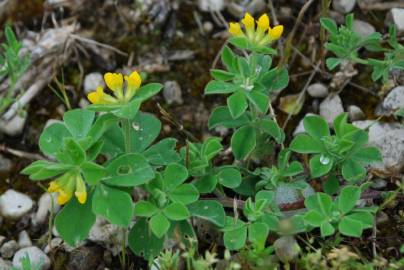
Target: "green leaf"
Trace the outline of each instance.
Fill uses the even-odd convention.
[[[346,214],[350,212],[355,206],[361,195],[361,188],[356,186],[347,186],[342,189],[338,198],[338,209],[343,213],[341,214]]]
[[[133,120],[132,123],[131,138],[133,147],[135,152],[141,152],[145,150],[158,136],[160,132],[161,128],[161,123],[154,115],[147,113],[139,112]]]
[[[355,212],[357,213],[353,213],[347,216],[348,217],[357,221],[361,222],[362,226],[363,229],[368,228],[372,228],[374,223],[374,216],[368,212]]]
[[[248,106],[247,100],[245,94],[241,91],[237,91],[227,98],[227,103],[231,116],[235,119],[239,118],[242,114],[243,115],[246,110]]]
[[[170,227],[170,223],[168,219],[161,213],[157,213],[159,214],[155,215],[150,219],[149,224],[151,230],[158,238],[162,238],[167,232]]]
[[[153,169],[149,164],[145,158],[140,154],[132,153],[128,153],[113,159],[108,165],[106,169],[108,173],[109,177],[104,180],[104,182],[110,185],[119,186],[129,186],[131,187],[140,185],[146,183],[150,180],[154,178],[154,173]]]
[[[333,204],[331,196],[328,195],[324,193],[318,192],[306,198],[304,202],[305,206],[310,210],[314,210],[322,214],[327,217],[331,216]]]
[[[132,219],[133,208],[132,205],[132,198],[128,193],[115,188],[110,187],[101,184],[96,187],[92,202],[92,209],[94,213],[102,216],[106,219],[113,224],[124,227],[128,227]]]
[[[374,147],[365,147],[356,152],[352,154],[351,158],[355,160],[355,161],[362,162],[368,164],[375,162],[380,162],[382,161],[382,157],[380,152],[378,148]]]
[[[282,176],[287,177],[294,176],[296,175],[304,172],[304,169],[301,163],[297,161],[292,161],[287,168],[283,171],[282,172]]]
[[[207,139],[206,139],[203,144],[202,146],[201,153],[207,160],[211,160],[213,158],[223,150],[223,147],[220,141],[221,141],[221,138],[215,137],[211,137]]]
[[[86,200],[85,204],[81,204],[74,198],[69,201],[55,217],[55,224],[57,232],[58,232],[63,240],[71,246],[75,246],[88,237],[89,232],[91,228],[95,222],[96,217],[91,208],[92,203],[91,196]]]
[[[330,175],[327,180],[323,183],[323,189],[326,193],[330,195],[334,195],[338,190],[340,186],[338,178],[334,175]]]
[[[235,85],[233,85],[233,84],[220,81],[216,81],[215,80],[211,81],[206,85],[205,90],[204,90],[206,95],[213,94],[227,94],[232,93],[237,90],[236,89]]]
[[[139,110],[142,100],[141,100],[137,98],[135,99],[134,99],[128,103],[120,105],[117,109],[113,110],[112,113],[117,116],[117,117],[131,120],[132,119],[136,116]],[[139,89],[138,91],[143,91]]]
[[[135,98],[137,101],[138,99],[142,102],[146,100],[160,92],[163,87],[163,85],[159,83],[149,83],[139,88],[136,93]]]
[[[362,234],[363,229],[362,226],[361,222],[351,218],[352,217],[346,216],[342,218],[342,219],[338,225],[338,230],[344,235],[354,237],[360,237]]]
[[[182,184],[170,192],[169,196],[172,201],[181,203],[185,205],[187,205],[194,202],[198,200],[199,196],[199,193],[197,189],[194,185],[190,184]]]
[[[95,117],[95,113],[92,111],[87,110],[83,109],[76,109],[68,111],[64,114],[63,119],[65,124],[67,128],[74,137],[78,139],[86,137],[90,130]]]
[[[333,70],[341,63],[341,59],[332,57],[326,59],[326,65],[329,70]]]
[[[330,18],[320,18],[320,22],[321,26],[327,30],[329,32],[334,35],[337,35],[338,33],[338,28],[334,20]]]
[[[219,183],[224,186],[230,188],[234,188],[238,187],[241,183],[242,179],[240,171],[234,168],[228,167],[226,167],[221,169],[217,175]]]
[[[284,67],[279,67],[272,69],[268,72],[262,77],[261,82],[264,85],[268,92],[277,92],[287,87],[287,86],[289,82],[289,78],[287,69]]]
[[[80,165],[80,167],[82,172],[85,180],[88,184],[93,185],[94,185],[98,184],[101,179],[106,175],[106,169],[102,166],[92,162],[87,161]]]
[[[249,121],[248,117],[246,113],[237,118],[233,118],[228,107],[226,106],[219,106],[214,109],[209,119],[208,125],[210,130],[211,129],[212,129],[219,126],[223,126],[227,128],[236,128],[245,124],[249,122]]]
[[[228,81],[233,79],[235,75],[234,73],[229,72],[222,70],[216,69],[212,69],[210,72],[212,77],[216,80],[221,81]]]
[[[53,123],[44,129],[39,139],[39,145],[40,149],[45,155],[54,156],[61,150],[63,146],[64,138],[68,137],[72,137],[72,135],[63,123]]]
[[[256,131],[254,127],[248,126],[244,126],[236,130],[231,139],[231,144],[232,150],[234,155],[237,160],[244,160],[254,149],[256,145]]]
[[[289,147],[292,151],[305,154],[306,153],[320,153],[322,152],[324,148],[321,142],[317,140],[313,139],[313,138],[306,134],[298,134],[292,141]]]
[[[282,129],[278,126],[276,122],[270,119],[264,119],[260,121],[259,121],[258,125],[261,130],[272,137],[277,141],[275,142],[281,143],[284,139],[284,135]]]
[[[317,154],[311,158],[310,161],[310,169],[311,175],[313,178],[317,178],[326,175],[332,169],[334,161],[331,158],[321,154]]]
[[[322,224],[321,222],[320,229],[321,235],[322,237],[326,237],[334,234],[335,233],[335,229],[329,222],[325,221]]]
[[[212,192],[215,188],[217,184],[218,180],[217,176],[208,174],[206,175],[205,175],[196,179],[193,183],[200,193],[208,193]]]
[[[319,139],[330,136],[329,128],[327,123],[322,117],[314,115],[309,115],[304,118],[303,121],[304,126],[305,130],[308,134],[314,138]]]
[[[254,222],[248,226],[248,238],[251,243],[259,245],[264,245],[267,239],[269,233],[269,229],[267,225],[265,223],[259,222]]]
[[[205,219],[211,222],[217,226],[222,227],[225,225],[225,212],[223,207],[221,204],[214,200],[200,200],[188,205],[188,208],[192,216],[195,216],[200,218]]]
[[[304,221],[308,224],[315,227],[319,227],[326,219],[326,216],[325,216],[316,210],[309,210],[304,216]]]
[[[168,165],[168,164],[177,162],[180,160],[180,156],[178,154],[175,149],[177,141],[176,139],[172,138],[166,138],[161,140],[155,144],[151,146],[145,151],[143,153],[144,157],[153,165]]]
[[[221,60],[228,70],[235,73],[236,71],[237,73],[236,62],[236,56],[228,46],[225,46],[222,51],[221,56]]]
[[[173,190],[184,182],[188,177],[188,172],[186,168],[182,165],[174,163],[168,165],[165,169],[163,173],[163,177],[164,181],[163,183],[165,192],[166,191],[171,191]]]
[[[72,138],[65,138],[64,141],[63,151],[57,153],[56,157],[60,162],[65,163],[76,165],[80,165],[84,162],[86,158],[86,154],[83,148]]]
[[[20,173],[29,175],[31,180],[44,180],[53,177],[57,176],[73,168],[75,166],[68,164],[56,163],[50,162],[43,160],[38,160],[40,161],[36,161],[24,169],[24,170]]]
[[[267,112],[269,105],[269,98],[266,94],[256,90],[254,90],[250,92],[247,92],[247,97],[248,99],[260,112],[264,114]]]
[[[248,49],[250,45],[248,39],[245,37],[233,37],[229,39],[229,42],[236,47],[240,48],[241,49]]]
[[[366,175],[366,169],[358,162],[351,159],[347,159],[342,165],[342,174],[345,180],[352,182],[357,181],[363,179]]]
[[[247,236],[247,228],[248,227],[244,226],[233,230],[227,231],[224,234],[224,244],[227,249],[232,250],[238,250],[244,247],[245,245],[246,240]]]
[[[184,204],[176,202],[174,202],[166,207],[163,211],[164,215],[171,220],[177,221],[184,220],[190,217],[190,214],[188,210]]]
[[[164,243],[163,239],[160,239],[150,232],[148,224],[145,218],[140,218],[135,224],[132,228],[128,236],[128,243],[130,248],[136,255],[144,258],[148,260],[151,260],[158,256],[163,248],[163,243]]]
[[[106,131],[113,127],[117,120],[115,116],[113,114],[109,113],[105,113],[105,114],[100,115],[92,126],[88,133],[88,136],[91,137],[93,143],[97,142],[102,136]]]
[[[150,217],[156,214],[159,210],[155,205],[148,201],[139,201],[135,204],[134,209],[134,215],[144,217]]]

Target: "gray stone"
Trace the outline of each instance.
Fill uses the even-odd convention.
[[[12,167],[12,163],[11,160],[7,158],[0,154],[0,172],[6,172],[10,171]]]
[[[297,242],[293,236],[281,236],[281,237],[277,239],[274,243],[274,247],[275,253],[279,259],[280,260],[285,263],[290,262],[297,258],[301,250],[301,249]]]
[[[63,241],[61,238],[57,237],[53,238],[52,238],[51,242],[51,246],[50,247],[48,243],[44,249],[44,251],[47,255],[51,250],[52,249],[50,248],[55,249],[59,248],[62,245]]]
[[[331,126],[334,119],[339,115],[344,112],[341,99],[338,94],[330,94],[328,97],[321,102],[319,110],[319,114],[325,119],[330,126]]]
[[[228,4],[226,9],[231,15],[237,18],[241,18],[243,15],[245,11],[245,9],[242,5],[232,2]]]
[[[385,212],[381,211],[377,213],[376,218],[376,225],[378,225],[387,224],[390,220],[389,216],[385,213]]]
[[[78,269],[83,270],[89,270],[98,269],[98,266],[102,263],[103,251],[101,247],[97,246],[93,246],[89,247],[84,246],[79,248],[75,249],[70,253],[68,263],[67,261],[66,268],[68,270],[74,270]]]
[[[397,29],[397,31],[404,31],[404,9],[402,8],[392,8],[389,13],[388,16],[389,20],[387,21],[392,21],[396,27]]]
[[[356,0],[335,0],[331,2],[333,2],[333,6],[335,10],[341,13],[345,14],[350,12],[354,9],[356,2]]]
[[[11,240],[7,242],[6,242],[2,245],[0,249],[0,253],[2,257],[7,259],[12,257],[18,249],[19,248],[18,244],[15,240]]]
[[[26,230],[24,230],[20,232],[18,238],[18,244],[20,248],[24,248],[27,247],[32,246],[32,242],[28,233]]]
[[[99,244],[110,250],[115,257],[121,250],[122,246],[121,244],[125,236],[124,230],[121,227],[111,224],[104,219],[97,217],[96,221],[90,231],[88,238],[89,240]]]
[[[207,21],[203,23],[202,28],[203,26],[203,31],[206,33],[211,33],[214,27],[212,23],[209,21]]]
[[[327,96],[329,92],[327,86],[321,83],[316,83],[311,85],[306,89],[311,97],[318,98],[323,98]]]
[[[380,178],[377,178],[373,180],[371,186],[374,189],[382,189],[386,187],[387,186],[387,182],[384,180]]]
[[[93,72],[86,75],[84,81],[84,90],[85,94],[87,94],[95,90],[98,86],[105,87],[105,83],[103,79],[103,75],[101,73],[97,72]]]
[[[0,246],[5,242],[6,238],[5,236],[1,235],[0,236]]]
[[[365,118],[365,114],[363,112],[359,107],[354,105],[349,105],[347,109],[348,110],[348,114],[350,121],[354,121],[361,120]]]
[[[199,0],[198,3],[199,8],[200,10],[205,12],[214,11],[222,11],[225,6],[224,0]]]
[[[2,215],[6,218],[13,219],[15,220],[20,218],[27,213],[33,207],[33,202],[31,198],[26,195],[11,189],[8,189],[4,194],[0,196],[0,211]]]
[[[10,270],[12,267],[12,265],[11,261],[5,260],[1,258],[0,259],[0,270]]]
[[[28,256],[32,265],[39,267],[41,267],[38,269],[45,270],[50,269],[51,263],[50,259],[49,258],[42,250],[37,247],[33,246],[24,248],[18,250],[16,254],[14,255],[13,260],[12,262],[14,267],[21,268],[22,266],[21,260],[25,257]]]
[[[359,20],[354,20],[353,25],[353,31],[357,33],[362,37],[364,37],[368,36],[376,31],[375,27],[373,26],[369,23],[365,21]]]
[[[394,172],[399,173],[404,167],[404,126],[396,123],[381,123],[373,121],[367,120],[369,121],[359,121],[353,122],[354,125],[360,128],[364,129],[368,128],[369,140],[369,145],[378,147],[381,152],[383,160],[383,163],[376,163],[371,165],[372,168],[389,172]]]
[[[388,94],[383,101],[382,106],[384,110],[389,112],[390,113],[394,112],[394,111],[404,107],[404,86],[398,86],[391,90]]]
[[[44,223],[47,219],[48,214],[52,208],[52,198],[53,196],[53,212],[54,214],[58,212],[60,208],[60,205],[56,203],[57,197],[57,193],[52,193],[52,197],[49,193],[43,193],[38,202],[38,207],[37,212],[33,215],[32,220],[32,224],[35,226],[39,225]]]
[[[27,118],[27,114],[25,112],[21,114],[23,115],[18,114],[9,120],[8,121],[0,120],[0,131],[7,135],[12,136],[16,136],[21,134],[23,130]]]
[[[179,84],[175,81],[166,81],[164,84],[163,95],[168,105],[175,103],[177,104],[181,104],[183,103],[182,96],[182,92]]]

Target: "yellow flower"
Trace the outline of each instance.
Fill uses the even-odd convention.
[[[90,102],[94,104],[110,104],[117,103],[118,101],[117,99],[107,94],[105,94],[103,89],[100,85],[99,87],[97,87],[96,91],[90,92],[87,97]]]
[[[247,12],[242,20],[242,22],[246,28],[248,30],[246,31],[250,30],[254,30],[255,26],[255,21],[253,17]]]
[[[276,25],[278,26],[273,27],[275,28],[269,29],[268,34],[270,38],[271,42],[272,41],[276,40],[280,38],[282,34],[284,29],[283,25]]]
[[[110,89],[114,92],[115,96],[119,99],[123,97],[123,75],[119,73],[113,73],[107,72],[109,73],[104,74],[104,80],[109,89]]]
[[[125,99],[127,100],[129,100],[135,95],[137,88],[138,90],[142,82],[141,76],[137,73],[139,72],[134,71],[128,76],[124,76],[125,80],[127,84],[126,86]]]
[[[73,192],[80,204],[85,204],[87,197],[86,186],[80,174],[78,173],[67,172],[66,173],[50,183],[48,188],[48,192],[57,192],[58,194],[57,203],[61,205],[66,204],[73,196]]]
[[[238,36],[243,35],[243,33],[241,29],[241,27],[239,23],[236,23],[230,22],[229,26],[229,30],[230,34],[232,34],[234,36]]]
[[[264,32],[269,29],[270,22],[269,18],[267,14],[263,14],[259,19],[257,22],[257,30],[260,32]]]

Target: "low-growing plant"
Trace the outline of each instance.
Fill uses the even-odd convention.
[[[364,229],[372,227],[374,208],[357,207],[361,193],[368,185],[359,185],[366,175],[366,165],[382,160],[377,148],[367,146],[368,140],[367,132],[347,123],[347,114],[342,114],[335,119],[332,134],[326,121],[319,116],[308,116],[304,118],[305,133],[296,136],[287,149],[284,130],[279,127],[271,106],[271,93],[282,91],[288,84],[288,73],[285,67],[271,65],[277,51],[269,46],[282,35],[283,26],[270,27],[268,16],[264,14],[256,21],[247,13],[243,20],[244,31],[239,23],[231,23],[229,44],[220,52],[224,70],[216,69],[210,71],[214,79],[205,86],[205,95],[227,95],[227,104],[213,109],[208,125],[211,130],[220,126],[233,130],[230,143],[233,162],[228,157],[224,163],[220,157],[228,153],[220,137],[210,137],[200,142],[180,142],[183,147],[177,147],[177,140],[173,138],[158,139],[162,123],[153,115],[139,110],[142,104],[161,91],[162,84],[152,83],[141,86],[143,80],[136,71],[127,76],[117,73],[106,73],[104,79],[111,93],[105,93],[101,86],[87,96],[92,104],[84,109],[74,109],[65,113],[62,121],[48,125],[39,138],[39,148],[51,161],[36,161],[22,171],[34,181],[53,179],[49,185],[49,192],[58,192],[58,204],[65,205],[55,218],[56,229],[63,239],[73,246],[86,239],[98,215],[111,223],[129,230],[128,245],[134,253],[152,262],[163,250],[165,240],[171,238],[185,243],[187,237],[197,238],[190,220],[195,218],[208,220],[224,233],[224,246],[230,250],[248,249],[248,258],[261,258],[272,253],[274,249],[266,242],[270,233],[291,237],[296,234],[310,231],[319,226],[322,237],[331,236],[337,231],[346,236],[360,237]],[[305,194],[297,199],[308,208],[306,212],[284,213],[283,204],[277,202],[276,197],[284,198],[285,189],[293,189]],[[330,42],[346,42],[338,40],[348,34],[350,53],[340,57],[357,56],[357,44],[351,44],[350,27],[338,30],[330,20],[321,20],[335,35]],[[168,264],[167,268],[177,265],[178,253],[160,254],[160,262]],[[324,193],[314,191],[306,180],[324,177]],[[309,163],[310,175],[306,174],[305,168],[293,152],[312,155]],[[195,264],[202,265],[209,257],[212,264],[215,258],[206,253],[205,259]],[[361,44],[373,43],[374,37],[363,40]],[[225,211],[225,207],[232,208],[233,212]]]

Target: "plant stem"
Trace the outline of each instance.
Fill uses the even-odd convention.
[[[122,119],[121,124],[122,122],[123,133],[124,137],[125,151],[128,153],[132,152],[131,139],[131,123],[129,119]]]

